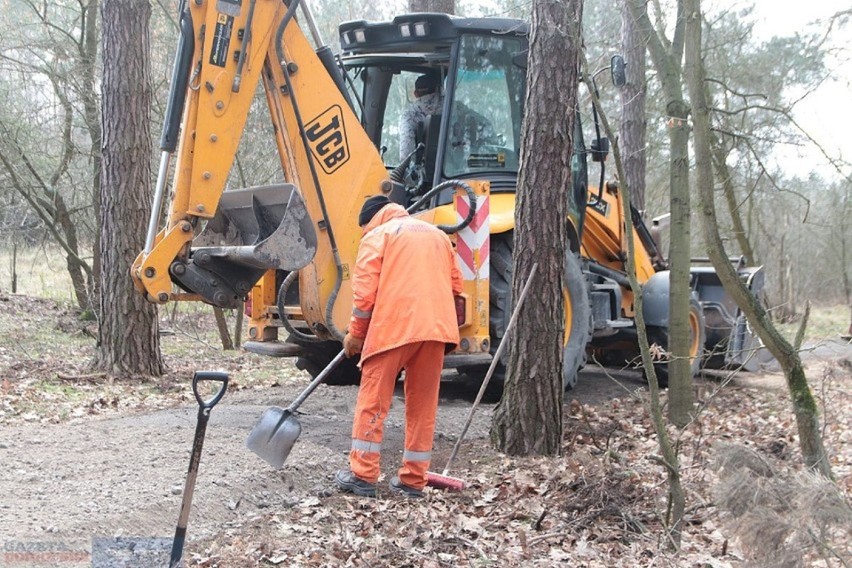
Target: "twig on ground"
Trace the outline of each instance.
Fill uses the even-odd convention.
[[[106,373],[99,372],[101,373],[84,374],[80,375],[70,375],[58,373],[56,375],[58,379],[68,381],[83,381],[93,383],[97,382],[99,380],[106,378]]]

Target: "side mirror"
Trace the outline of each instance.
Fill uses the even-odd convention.
[[[516,53],[512,55],[512,64],[516,67],[527,70],[528,65],[528,61],[529,51],[528,49]]]
[[[623,87],[626,83],[626,64],[623,57],[617,54],[612,56],[610,64],[611,78],[613,85],[617,87]]]
[[[601,137],[592,141],[590,151],[591,157],[594,162],[604,162],[608,155],[610,147],[608,137]]]

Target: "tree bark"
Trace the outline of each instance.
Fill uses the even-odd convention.
[[[148,27],[150,18],[150,6],[147,0],[105,0],[102,6],[103,36],[103,164],[101,186],[110,189],[101,196],[101,256],[102,260],[99,335],[94,367],[116,376],[158,376],[163,373],[159,346],[157,310],[135,291],[130,276],[130,267],[138,251],[142,250],[151,202],[151,147],[150,124],[151,94]]]
[[[451,14],[455,14],[455,0],[409,0],[409,12],[435,12]]]
[[[234,344],[232,340],[225,315],[223,309],[214,305],[213,310],[216,323],[223,349],[224,350],[234,350]]]
[[[645,110],[646,88],[645,44],[629,11],[626,0],[622,5],[622,48],[626,63],[626,84],[620,88],[622,111],[622,119],[619,129],[619,140],[624,161],[625,174],[628,176],[627,183],[631,187],[632,203],[637,210],[644,213],[645,203],[646,152],[645,152],[647,123]]]
[[[101,265],[100,231],[102,148],[102,134],[100,104],[98,97],[97,84],[98,20],[99,0],[89,0],[85,8],[83,20],[84,24],[83,40],[80,45],[81,50],[83,83],[84,87],[81,91],[84,109],[84,117],[90,137],[90,144],[92,176],[92,198],[93,218],[95,219],[93,251],[90,280],[88,284],[92,304],[98,306]]]
[[[784,372],[796,419],[801,449],[805,464],[810,469],[831,479],[831,469],[821,436],[816,403],[811,393],[798,352],[798,346],[792,345],[781,336],[768,320],[765,310],[743,283],[728,260],[718,229],[713,192],[712,156],[710,138],[711,127],[708,101],[705,96],[704,82],[705,78],[701,60],[701,24],[699,0],[686,0],[689,15],[686,51],[687,72],[686,77],[693,109],[693,119],[695,154],[695,166],[700,199],[700,209],[705,238],[710,258],[725,289],[736,301],[766,346],[779,362]]]
[[[650,20],[644,0],[628,0],[631,14],[641,35],[646,38],[648,49],[657,72],[666,98],[667,120],[670,149],[670,207],[671,219],[669,260],[670,270],[669,327],[669,349],[671,360],[669,367],[669,418],[672,423],[681,427],[689,422],[693,406],[692,375],[689,357],[690,337],[689,319],[690,289],[690,209],[689,186],[689,126],[687,120],[690,109],[683,96],[681,62],[683,51],[685,21],[683,0],[678,1],[675,29],[669,51]]]
[[[518,182],[513,262],[514,268],[513,297],[517,299],[534,263],[538,263],[539,271],[529,291],[537,300],[526,304],[519,314],[515,330],[509,339],[510,354],[502,399],[496,409],[491,430],[491,440],[499,450],[512,455],[557,455],[561,450],[563,385],[562,380],[562,345],[564,330],[563,279],[567,241],[568,188],[572,186],[571,170],[574,111],[577,101],[579,44],[582,0],[536,0],[533,5],[524,121],[521,138],[521,169]]]

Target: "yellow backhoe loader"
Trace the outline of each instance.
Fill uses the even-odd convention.
[[[408,14],[386,22],[353,21],[339,26],[342,54],[336,57],[322,41],[305,0],[183,0],[180,9],[180,34],[161,145],[161,160],[146,245],[131,270],[138,289],[153,303],[192,298],[227,309],[245,305],[250,319],[246,349],[272,356],[297,358],[297,365],[315,375],[337,354],[352,309],[349,278],[361,233],[356,215],[365,197],[382,193],[451,234],[465,280],[460,347],[446,359],[446,365],[474,375],[488,366],[505,330],[511,308],[513,230],[529,27],[515,19],[453,17],[441,14]],[[625,231],[632,230],[641,244],[637,265],[651,337],[665,350],[668,338],[668,271],[648,230],[614,183],[603,183],[608,141],[597,134],[587,149],[577,111],[572,186],[564,188],[571,202],[565,272],[566,315],[564,385],[572,387],[589,351],[627,360],[637,351],[633,297],[627,285]],[[696,366],[707,351],[720,355],[722,363],[734,363],[747,334],[742,316],[724,294],[712,269],[696,269],[691,317],[692,355]],[[281,166],[281,184],[226,190],[227,181],[259,81],[263,86]],[[431,76],[440,104],[413,129],[400,128],[418,76]],[[359,370],[348,360],[329,382],[357,382]],[[588,187],[587,157],[601,165],[600,185]],[[763,272],[741,266],[741,274],[759,288]],[[401,156],[401,135],[413,131],[412,151]],[[161,213],[172,178],[167,216]]]

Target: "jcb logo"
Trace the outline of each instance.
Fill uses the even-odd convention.
[[[306,126],[306,135],[310,143],[314,157],[321,165],[326,174],[331,174],[343,165],[349,158],[348,144],[343,123],[342,111],[339,105],[333,105],[310,123]]]

